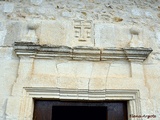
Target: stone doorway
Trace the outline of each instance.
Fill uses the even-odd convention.
[[[66,101],[40,100],[35,100],[34,103],[35,103],[34,112],[34,120],[75,120],[116,120],[128,120],[127,116],[127,101]]]

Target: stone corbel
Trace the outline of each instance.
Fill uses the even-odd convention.
[[[101,48],[83,46],[75,47],[72,48],[67,46],[57,46],[39,45],[38,44],[31,42],[15,42],[14,47],[16,53],[19,57],[23,56],[27,56],[32,58],[36,58],[51,59],[58,58],[74,60],[78,60],[95,61],[103,61],[116,60],[120,60],[139,61],[144,61],[152,51],[152,49],[148,48],[142,48],[138,47],[138,48],[133,47],[127,48],[119,48],[121,49],[113,48],[107,48],[99,49]]]
[[[38,43],[38,38],[36,34],[36,30],[37,30],[39,26],[39,22],[38,22],[34,20],[30,21],[29,21],[27,26],[28,30],[28,32],[26,36],[25,36],[23,40],[22,38],[22,42],[29,42]]]
[[[140,61],[140,62],[145,60],[145,58],[146,60],[148,56],[152,51],[152,49],[150,48],[144,48],[136,47],[138,48],[133,47],[135,48],[125,48],[123,49],[126,55],[128,60],[131,61]]]
[[[133,26],[130,30],[130,31],[131,36],[130,47],[144,47],[144,45],[141,39],[140,40],[140,36],[142,32],[142,31],[139,27]]]

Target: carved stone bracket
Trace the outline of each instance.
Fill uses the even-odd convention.
[[[126,55],[128,60],[131,61],[144,61],[152,51],[152,49],[146,48],[137,48],[133,47],[135,48],[125,48],[123,49]]]
[[[152,51],[152,49],[148,48],[119,48],[121,49],[113,48],[106,48],[102,49],[94,47],[83,47],[85,46],[73,47],[73,48],[65,46],[54,46],[42,45],[38,45],[34,43],[30,42],[15,42],[14,47],[16,53],[19,57],[24,56],[47,59],[62,58],[73,60],[81,60],[94,61],[98,61],[117,60],[123,60],[125,59],[130,61],[134,60],[135,61],[144,61]]]

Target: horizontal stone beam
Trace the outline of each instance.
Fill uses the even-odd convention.
[[[14,45],[14,49],[16,53],[19,57],[24,56],[26,56],[36,58],[43,58],[50,59],[57,58],[61,58],[73,60],[78,60],[97,61],[101,61],[116,60],[120,60],[125,59],[130,61],[134,60],[135,61],[144,61],[152,51],[152,49],[150,48],[104,48],[102,49],[94,47],[83,46],[73,47],[73,48],[66,46],[54,46],[44,45],[40,45],[30,42],[15,42]]]

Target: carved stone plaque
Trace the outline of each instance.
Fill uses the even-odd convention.
[[[75,33],[75,37],[77,41],[84,41],[85,42],[90,40],[91,38],[91,29],[92,25],[91,21],[77,20],[75,20],[74,25]]]

